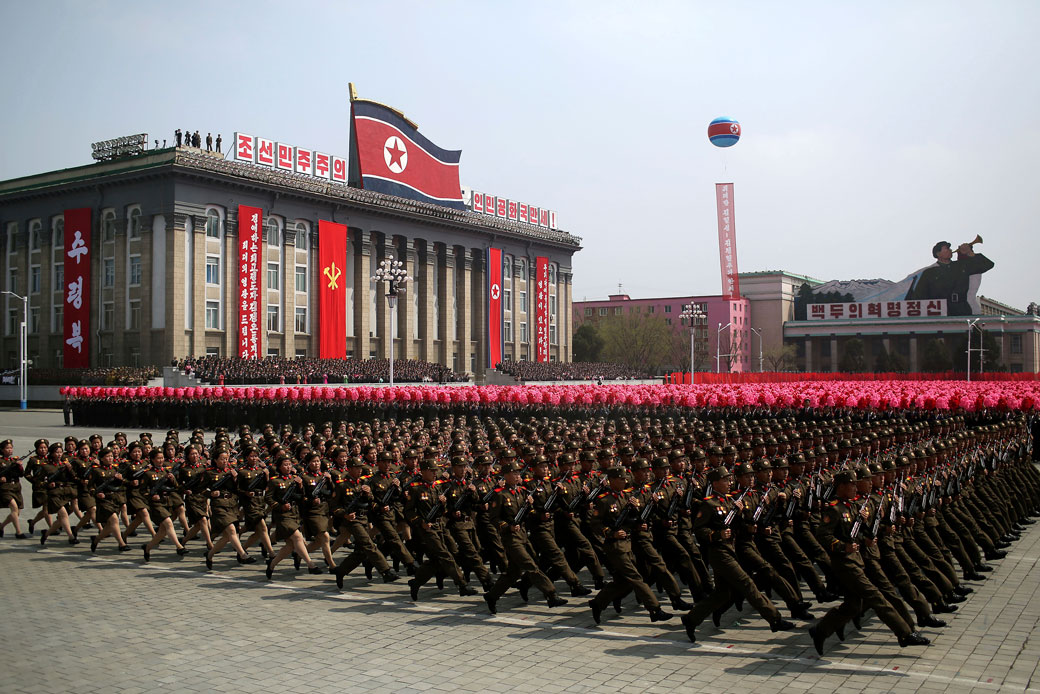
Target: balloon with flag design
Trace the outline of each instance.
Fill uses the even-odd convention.
[[[718,147],[729,147],[734,145],[739,141],[741,133],[741,127],[738,121],[734,119],[726,117],[720,117],[711,121],[708,127],[708,136],[711,143]]]

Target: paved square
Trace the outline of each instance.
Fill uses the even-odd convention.
[[[218,555],[214,573],[205,572],[198,541],[189,545],[193,553],[182,559],[163,545],[144,566],[139,550],[119,556],[110,540],[92,557],[86,543],[71,548],[58,536],[43,550],[36,540],[15,540],[9,527],[0,543],[0,634],[5,654],[0,692],[245,692],[539,692],[796,692],[807,691],[1040,692],[1040,594],[1040,526],[1031,526],[985,581],[970,584],[977,590],[942,629],[923,632],[934,641],[931,647],[902,649],[872,613],[843,645],[831,639],[825,658],[817,658],[805,629],[774,635],[756,614],[727,612],[721,630],[701,628],[698,645],[688,643],[678,619],[654,625],[629,597],[622,616],[609,616],[598,629],[581,599],[551,611],[538,601],[523,607],[514,591],[501,601],[499,617],[489,617],[482,600],[425,587],[419,604],[410,603],[406,584],[368,583],[360,571],[348,577],[341,594],[330,576],[310,576],[283,561],[271,583],[264,579],[262,564],[239,566],[229,554]],[[53,439],[86,430],[62,428],[60,412],[0,412],[0,438],[15,438],[16,452],[23,454],[40,435]]]

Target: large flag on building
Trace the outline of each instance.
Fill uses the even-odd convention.
[[[417,127],[398,112],[388,106],[365,100],[353,100],[352,107],[351,183],[365,189],[409,199],[465,210],[459,179],[459,164],[462,151],[442,149],[418,132]]]
[[[548,258],[539,256],[536,259],[536,362],[549,362],[549,324],[550,316],[549,305]]]
[[[318,323],[319,343],[319,359],[346,358],[346,290],[345,286],[347,230],[345,225],[319,219],[319,319]]]
[[[722,295],[724,299],[740,298],[735,229],[735,221],[733,187],[733,183],[721,183],[716,185],[719,239],[720,261],[722,280]]]
[[[488,367],[495,368],[502,360],[502,320],[503,316],[502,295],[502,250],[498,248],[487,248],[488,308],[487,314],[488,320],[487,332],[488,338]]]
[[[91,207],[64,210],[64,285],[63,330],[64,341],[63,352],[63,367],[68,368],[90,368],[90,345],[91,271]]]

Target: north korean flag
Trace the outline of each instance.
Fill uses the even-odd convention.
[[[432,143],[398,113],[388,107],[372,102],[359,100],[352,103],[352,111],[359,176],[351,176],[352,180],[360,180],[364,189],[418,201],[459,209],[465,209],[459,181],[459,165],[461,151],[445,150]]]

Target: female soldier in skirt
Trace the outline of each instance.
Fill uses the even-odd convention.
[[[318,452],[309,452],[304,459],[304,471],[301,476],[303,493],[300,507],[303,531],[306,538],[310,538],[312,542],[307,546],[308,552],[320,548],[327,566],[331,570],[335,568],[330,545],[329,524],[329,498],[332,492],[331,475],[321,471],[322,457]],[[320,485],[321,489],[315,495],[315,489]]]
[[[95,511],[96,501],[93,494],[91,484],[94,469],[97,465],[97,461],[92,451],[90,440],[84,439],[78,442],[75,456],[70,462],[72,466],[77,497],[77,506],[82,514],[77,524],[73,529],[73,536],[78,538],[79,531],[85,527],[89,528],[95,517]]]
[[[301,489],[302,479],[294,474],[293,461],[287,457],[281,457],[277,462],[277,475],[270,480],[265,497],[267,504],[273,508],[273,520],[276,530],[276,539],[285,543],[268,561],[266,573],[268,580],[272,577],[273,571],[279,562],[294,551],[308,565],[309,573],[314,574],[322,573],[323,569],[313,563],[307,551],[305,540],[300,530],[299,494],[289,494],[290,488]]]
[[[66,532],[70,546],[79,543],[73,535],[69,519],[69,506],[76,496],[76,492],[72,484],[73,473],[71,465],[64,457],[64,453],[61,443],[55,443],[50,446],[47,459],[39,467],[47,492],[47,512],[57,515],[50,527],[41,532],[40,546],[45,546],[48,536],[60,527]]]
[[[206,463],[199,449],[194,445],[189,444],[184,450],[183,462],[178,475],[178,483],[188,521],[191,525],[183,539],[184,543],[200,534],[205,542],[208,551],[213,548],[209,521],[210,515],[208,496],[203,490],[207,468]]]
[[[24,539],[28,536],[21,532],[19,517],[19,512],[24,506],[21,490],[21,481],[24,471],[21,461],[14,454],[13,442],[10,438],[0,442],[0,506],[9,509],[9,515],[0,525],[0,537],[3,537],[3,527],[10,522],[15,530],[17,539]]]
[[[159,522],[159,527],[155,536],[148,542],[142,545],[145,563],[149,562],[151,551],[157,547],[164,537],[169,537],[175,546],[178,555],[183,556],[188,553],[178,538],[173,524],[170,506],[170,491],[175,490],[176,479],[166,468],[162,448],[153,448],[149,453],[150,467],[141,479],[143,492],[148,500],[149,516]]]
[[[47,495],[45,479],[39,474],[41,464],[46,460],[50,444],[47,439],[38,439],[34,444],[35,452],[25,466],[25,478],[30,481],[32,489],[32,507],[40,509],[36,516],[28,522],[28,535],[34,535],[34,526],[38,521],[43,520],[49,528],[52,520],[47,508]]]
[[[143,459],[144,447],[140,441],[134,441],[129,444],[127,456],[128,460],[121,471],[126,489],[126,503],[128,514],[132,519],[127,528],[126,537],[132,537],[136,535],[135,528],[143,524],[151,536],[155,537],[155,530],[149,512],[148,502],[144,493],[142,480],[147,473],[148,465]]]
[[[236,551],[237,560],[241,564],[250,564],[255,562],[255,558],[248,555],[241,543],[236,526],[239,514],[238,495],[236,491],[238,471],[231,467],[229,453],[225,447],[217,451],[213,467],[206,471],[204,485],[205,493],[209,498],[211,532],[221,536],[207,553],[205,558],[207,569],[212,570],[213,557],[229,542]]]
[[[186,538],[194,522],[189,520],[187,516],[184,499],[178,488],[170,492],[169,497],[171,516],[179,521]],[[180,482],[180,472],[183,467],[183,457],[178,455],[178,442],[169,438],[162,445],[166,468],[172,471],[179,463],[182,467],[177,469],[175,476]],[[193,537],[198,531],[190,535]]]
[[[91,552],[96,552],[99,541],[112,535],[117,541],[120,552],[130,551],[130,547],[123,538],[120,529],[120,511],[126,502],[122,476],[116,463],[114,450],[110,448],[101,449],[98,465],[92,469],[91,487],[96,500],[95,515],[99,533],[91,538]]]
[[[253,535],[242,545],[247,551],[255,542],[260,541],[263,557],[270,557],[274,553],[266,521],[268,506],[265,498],[265,491],[269,483],[270,473],[265,465],[261,462],[258,449],[253,446],[246,446],[243,450],[244,461],[239,470],[238,480],[239,502],[243,512],[244,520],[243,532],[252,531]]]

